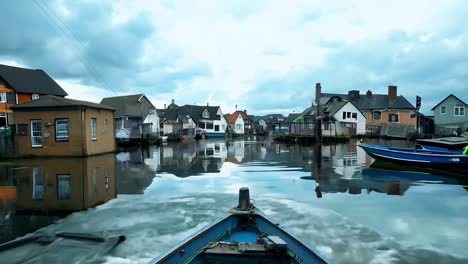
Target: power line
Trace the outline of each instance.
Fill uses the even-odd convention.
[[[83,45],[81,40],[78,37],[58,16],[46,3],[40,0],[44,6],[40,5],[39,0],[33,0],[36,4],[46,16],[46,21],[49,25],[62,40],[67,41],[64,36],[70,41],[77,52],[78,58],[85,69],[94,79],[98,83],[107,90],[113,95],[116,93],[111,89],[109,87],[105,81],[100,78],[98,72],[92,64],[84,54],[81,48],[76,43]],[[52,21],[55,26],[63,33],[61,33],[49,22]],[[62,26],[56,21],[58,20],[62,25]],[[55,19],[51,14],[52,13],[55,17]],[[49,11],[47,13],[46,7]],[[71,39],[74,38],[75,40]]]

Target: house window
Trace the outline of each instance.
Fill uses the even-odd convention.
[[[208,110],[205,109],[203,113],[202,112],[202,117],[206,119],[210,118],[210,116]]]
[[[389,122],[399,122],[399,114],[389,114]]]
[[[215,125],[214,128],[215,131],[219,131],[220,130],[219,127],[220,129],[219,125]]]
[[[346,119],[346,112],[343,112],[342,119]]]
[[[7,98],[6,93],[2,92],[4,93],[0,93],[0,103],[4,103],[7,102]]]
[[[133,130],[137,130],[139,128],[138,123],[138,121],[134,121],[136,120],[132,121],[132,126],[131,126]]]
[[[206,129],[213,129],[213,123],[206,123]]]
[[[96,140],[97,138],[97,125],[96,118],[91,118],[91,138],[92,140]]]
[[[70,179],[70,175],[62,174],[58,175],[57,176],[57,198],[60,199],[70,199],[71,197]]]
[[[456,106],[454,108],[454,116],[465,116],[465,110],[464,112],[465,108],[464,107]]]
[[[69,139],[69,126],[68,119],[56,119],[55,122],[55,137],[56,141],[68,141]]]
[[[32,195],[32,199],[34,200],[38,200],[43,199],[44,193],[44,182],[43,175],[41,175],[40,170],[40,168],[33,168],[32,171],[32,177],[33,183],[32,188],[33,186]]]
[[[379,111],[373,111],[372,114],[372,119],[375,120],[381,120],[381,112]]]
[[[42,121],[40,120],[31,120],[31,139],[32,147],[42,147]]]
[[[444,106],[443,105],[440,109],[440,114],[446,114],[446,107]]]
[[[357,113],[353,112],[352,114],[352,118],[355,119],[357,119]]]
[[[31,97],[32,100],[36,100],[39,99],[39,94],[32,94]]]
[[[351,117],[351,112],[347,112],[347,118],[350,119]]]
[[[242,125],[240,124],[236,124],[236,128],[237,130],[241,130],[242,129]]]

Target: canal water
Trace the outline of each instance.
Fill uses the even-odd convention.
[[[85,158],[37,159],[0,163],[0,243],[33,233],[80,232],[100,234],[105,236],[124,235],[128,239],[95,263],[145,263],[215,219],[224,215],[228,209],[236,205],[239,187],[247,186],[257,207],[304,242],[314,247],[336,263],[468,263],[468,193],[467,181],[462,178],[425,172],[389,170],[366,155],[355,143],[306,146],[279,144],[267,139],[254,139],[248,140],[212,140],[190,141],[146,148],[136,147],[119,149],[119,153]],[[405,141],[387,141],[382,143],[397,146],[411,145]]]

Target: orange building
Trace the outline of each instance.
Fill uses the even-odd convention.
[[[113,152],[115,148],[114,123],[114,108],[105,105],[89,102],[48,95],[33,101],[11,106],[15,116],[16,126],[15,134],[16,150],[19,155],[50,156],[87,156]]]
[[[38,69],[27,69],[0,64],[0,128],[9,126],[15,124],[10,106],[26,102],[37,99],[45,95],[53,95],[61,97],[64,97],[68,95],[49,75],[42,70]]]

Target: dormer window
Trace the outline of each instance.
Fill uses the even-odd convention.
[[[206,108],[202,114],[202,117],[206,119],[209,119],[210,117],[209,113],[207,109]]]
[[[31,96],[31,100],[35,100],[39,99],[39,94],[32,94]]]

